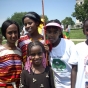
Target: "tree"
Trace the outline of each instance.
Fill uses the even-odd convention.
[[[21,28],[23,26],[22,19],[22,17],[28,12],[16,12],[12,15],[11,19],[10,17],[6,19],[10,19],[16,21],[20,26]],[[45,22],[49,21],[48,20],[48,18],[45,14],[44,19],[45,17]],[[41,14],[40,16],[42,16]]]
[[[69,25],[73,26],[75,24],[71,17],[66,17],[65,19],[60,22],[65,26],[65,25]]]
[[[82,22],[86,19],[88,18],[88,0],[84,0],[84,3],[81,5],[76,4],[75,7],[75,12],[72,13],[72,16],[75,17],[76,17],[76,19]]]
[[[20,13],[15,12],[12,16],[11,18],[7,18],[15,21],[20,25],[21,28],[23,26],[22,21],[22,17],[28,12],[18,12]]]

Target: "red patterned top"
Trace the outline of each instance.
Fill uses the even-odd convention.
[[[18,46],[22,51],[23,61],[25,64],[27,57],[27,46],[31,41],[32,43],[32,39],[27,35],[23,36],[21,36],[21,37],[18,41]],[[43,37],[39,39],[38,40],[44,44],[44,38]]]
[[[20,74],[22,70],[22,57],[21,50],[18,48],[14,50],[9,50],[4,47],[5,46],[0,46],[0,86],[4,85],[2,86],[4,86],[8,83],[14,82],[18,82],[19,84],[20,80]]]

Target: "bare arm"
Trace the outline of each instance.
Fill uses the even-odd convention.
[[[77,65],[72,65],[71,78],[71,88],[75,88],[76,81],[77,71]]]

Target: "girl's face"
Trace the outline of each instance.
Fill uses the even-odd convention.
[[[27,17],[24,19],[24,23],[26,31],[31,34],[36,31],[34,30],[37,30],[38,24],[38,23]]]
[[[32,61],[33,64],[37,66],[40,66],[42,63],[43,53],[42,48],[38,45],[34,46],[31,48],[31,53],[30,54]]]
[[[83,31],[87,38],[88,38],[88,21],[86,21],[84,26],[84,30]]]
[[[13,44],[17,41],[18,37],[18,29],[16,25],[14,24],[12,24],[9,26],[8,27],[6,30],[6,38],[8,42],[8,43]]]
[[[61,29],[57,27],[53,26],[51,27],[47,27],[46,29],[46,33],[49,40],[52,44],[56,43],[58,39],[61,34]]]

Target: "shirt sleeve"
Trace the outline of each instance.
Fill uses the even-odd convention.
[[[70,57],[68,63],[72,65],[77,65],[78,64],[79,56],[78,58],[78,53],[76,47],[77,46],[73,43],[72,42],[70,49],[69,53],[70,51]]]

